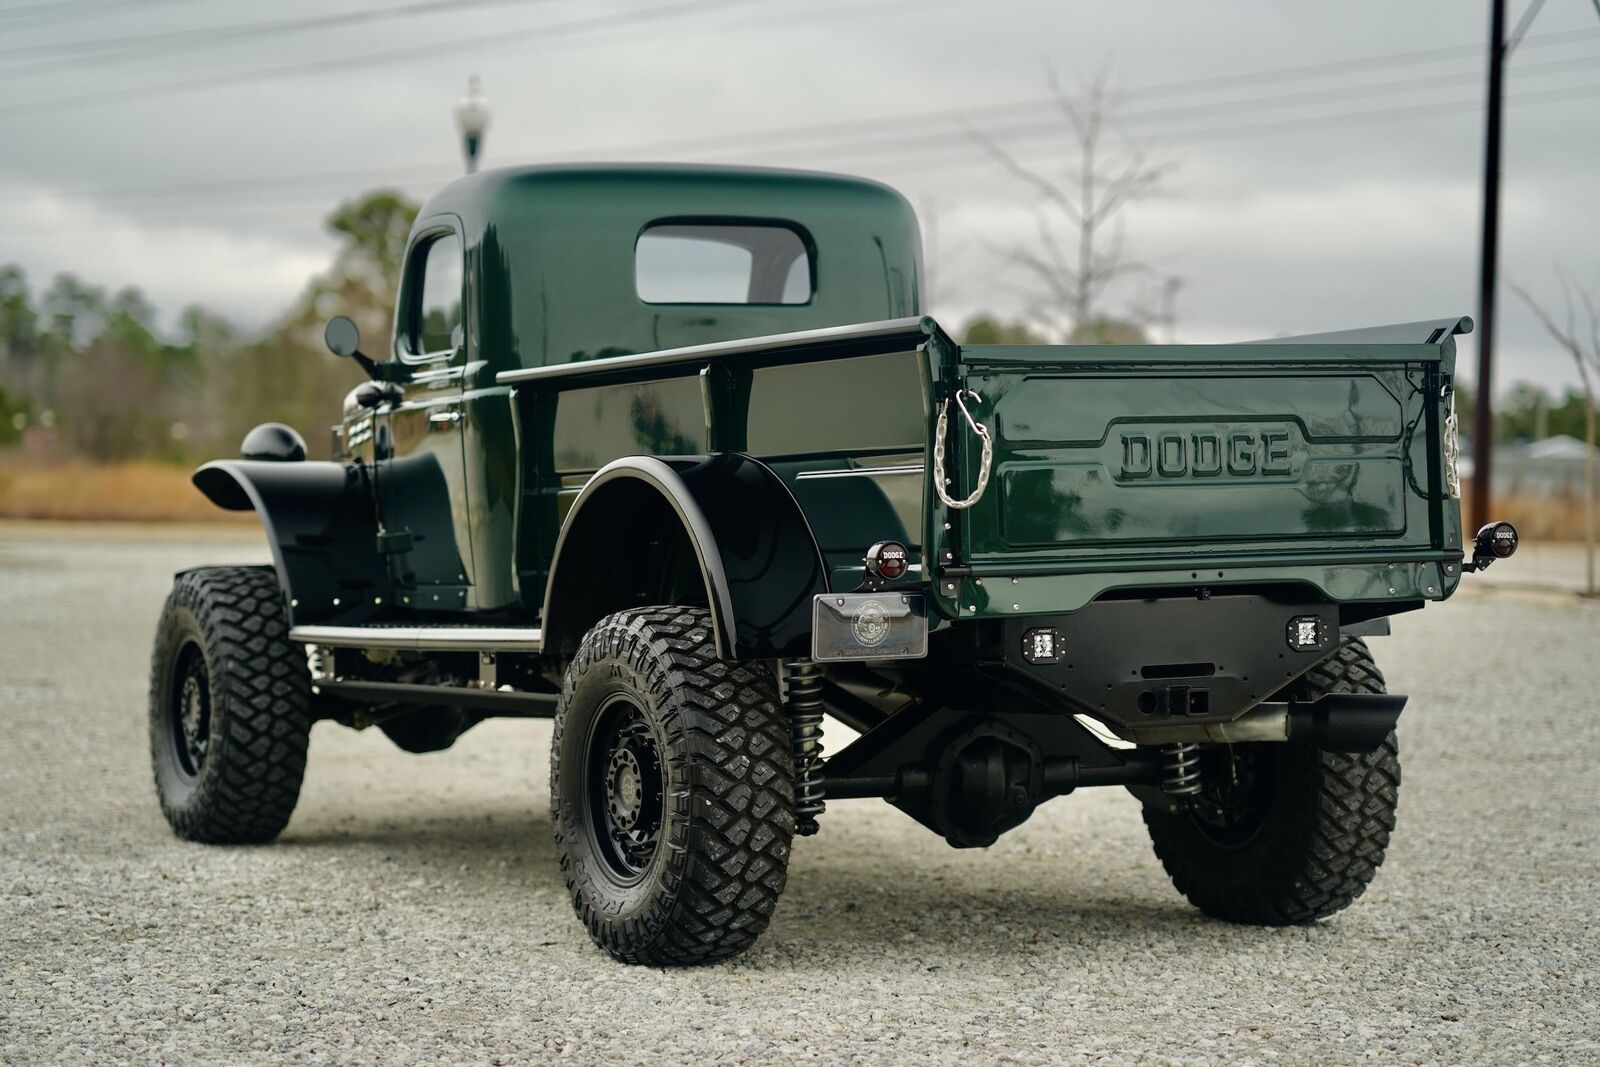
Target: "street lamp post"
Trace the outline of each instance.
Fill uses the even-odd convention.
[[[462,137],[467,170],[468,174],[476,172],[483,138],[489,123],[490,115],[488,98],[482,93],[479,77],[475,74],[469,78],[467,93],[455,107],[456,122]]]

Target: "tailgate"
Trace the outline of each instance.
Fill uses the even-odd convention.
[[[1430,344],[1292,343],[1239,346],[965,346],[956,353],[953,378],[982,397],[974,412],[993,434],[991,482],[976,505],[950,514],[954,555],[977,576],[1079,576],[1070,589],[1056,585],[1057,610],[1071,610],[1107,588],[1189,582],[1308,581],[1340,600],[1442,596],[1456,573],[1439,567],[1460,555],[1459,514],[1447,487],[1443,445],[1454,344],[1447,332]],[[977,485],[979,448],[956,418],[950,434],[962,492]]]

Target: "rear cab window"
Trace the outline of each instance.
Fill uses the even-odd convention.
[[[810,302],[816,285],[811,241],[796,224],[777,222],[752,223],[732,221],[664,221],[649,225],[640,233],[635,246],[635,281],[638,298],[648,304],[803,305]]]

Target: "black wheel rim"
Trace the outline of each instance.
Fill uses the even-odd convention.
[[[1191,818],[1208,839],[1223,846],[1239,847],[1251,840],[1264,823],[1271,809],[1274,773],[1272,761],[1257,744],[1209,747],[1201,752],[1201,772],[1202,790],[1190,807]]]
[[[590,735],[585,761],[586,799],[595,848],[614,878],[625,885],[637,882],[649,872],[657,853],[664,812],[664,775],[658,740],[643,712],[628,698],[617,694],[602,706]]]
[[[169,715],[172,739],[178,766],[186,777],[196,778],[204,765],[211,733],[211,706],[208,676],[203,654],[196,643],[188,642],[181,648],[176,659],[169,699]]]

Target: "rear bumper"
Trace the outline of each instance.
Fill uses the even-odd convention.
[[[1109,593],[1143,589],[1157,590],[1202,585],[1221,595],[1231,589],[1296,583],[1307,588],[1310,598],[1349,604],[1406,603],[1449,598],[1461,580],[1463,553],[1460,549],[1395,551],[1375,559],[1371,552],[1320,555],[1313,557],[1265,553],[1192,557],[1176,568],[1170,559],[1118,559],[1104,556],[1072,562],[1020,558],[1002,563],[976,562],[952,574],[945,570],[930,587],[936,612],[952,619],[994,619],[1079,612]]]
[[[1339,605],[1324,602],[1304,603],[1256,594],[1208,595],[1102,600],[1070,614],[1010,618],[1000,625],[1002,661],[1009,670],[1079,706],[1081,710],[1131,737],[1167,726],[1230,723],[1263,701],[1272,701],[1303,674],[1337,650],[1341,637]]]

